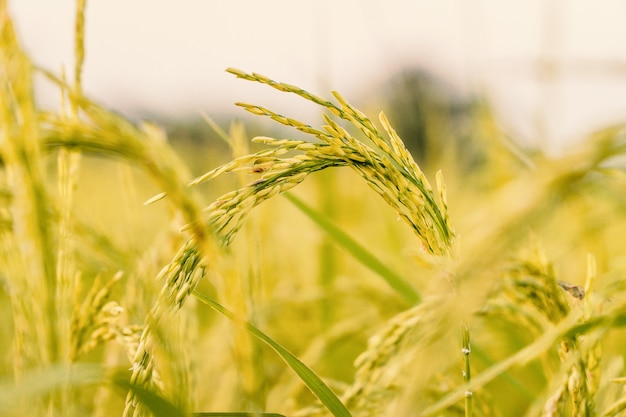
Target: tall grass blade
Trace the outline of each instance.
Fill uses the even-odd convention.
[[[343,248],[366,267],[375,272],[381,277],[395,290],[413,304],[418,304],[421,300],[421,296],[417,290],[403,278],[388,267],[363,246],[343,231],[332,222],[328,218],[311,207],[291,193],[284,193],[285,197],[312,220],[328,234],[339,246]]]
[[[300,378],[311,391],[327,408],[335,417],[351,417],[351,414],[335,394],[322,380],[318,375],[284,347],[250,323],[239,319],[230,311],[218,303],[197,291],[192,292],[196,298],[214,309],[235,323],[245,326],[249,332],[272,348]]]

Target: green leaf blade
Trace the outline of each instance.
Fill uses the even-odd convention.
[[[382,278],[395,290],[413,304],[418,304],[422,298],[418,291],[402,277],[388,267],[364,247],[334,224],[325,216],[312,208],[291,193],[285,193],[284,196],[293,204],[326,232],[334,241],[337,244],[344,249],[365,266],[377,274]]]
[[[300,378],[311,391],[335,417],[351,417],[350,413],[334,392],[329,388],[315,372],[294,355],[281,345],[259,329],[248,322],[240,320],[230,311],[218,303],[198,291],[194,291],[194,295],[197,299],[211,307],[232,321],[245,327],[249,332],[272,348]]]

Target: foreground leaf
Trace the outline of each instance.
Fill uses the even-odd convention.
[[[285,193],[285,197],[319,226],[333,239],[336,244],[348,251],[351,255],[365,266],[376,273],[381,277],[395,290],[413,304],[418,304],[421,300],[421,296],[413,286],[395,272],[388,267],[364,247],[351,237],[340,229],[325,216],[312,208],[291,193]]]
[[[352,417],[349,411],[334,393],[321,379],[318,375],[284,347],[250,323],[239,319],[229,310],[200,292],[194,291],[193,293],[196,298],[214,309],[235,323],[245,326],[249,332],[272,348],[300,378],[311,391],[327,408],[335,417]]]

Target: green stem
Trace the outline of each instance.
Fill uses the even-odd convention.
[[[465,384],[469,384],[471,380],[471,376],[470,355],[471,351],[470,338],[469,330],[466,324],[462,324],[462,350],[464,361],[464,365],[463,378]],[[473,391],[467,390],[465,393],[465,417],[473,417]]]

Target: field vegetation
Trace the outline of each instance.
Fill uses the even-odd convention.
[[[248,137],[245,124],[234,121],[222,129],[207,115],[206,123],[224,142],[221,147],[178,148],[157,123],[132,121],[85,96],[80,83],[84,58],[84,0],[77,0],[75,60],[72,76],[34,67],[17,39],[5,2],[0,2],[0,310],[0,416],[146,416],[626,416],[625,334],[626,316],[626,217],[625,126],[609,126],[557,158],[522,148],[501,131],[487,103],[477,100],[466,107],[462,137],[451,127],[448,113],[439,107],[423,115],[422,140],[408,149],[384,113],[365,114],[336,92],[323,97],[255,73],[226,69],[243,82],[264,83],[268,94],[293,94],[320,111],[322,122],[312,126],[257,104],[236,103],[242,110],[277,123],[281,137]],[[62,104],[58,111],[39,109],[34,99],[33,79],[37,74],[58,88]]]

